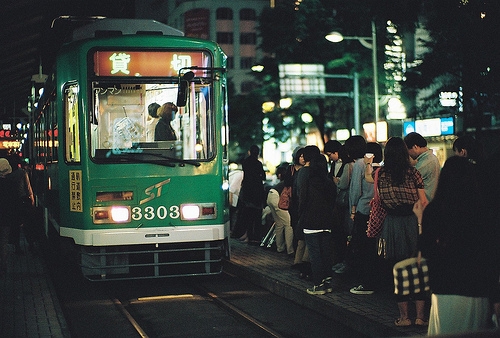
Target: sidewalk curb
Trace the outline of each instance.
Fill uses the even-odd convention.
[[[307,294],[305,290],[300,289],[293,285],[287,283],[256,272],[239,264],[227,260],[224,265],[224,271],[231,274],[237,275],[279,296],[292,301],[304,307],[317,312],[333,320],[338,321],[359,332],[369,336],[383,337],[406,336],[398,330],[389,328],[385,325],[378,323],[358,314],[339,306],[336,306],[321,296],[314,296]]]

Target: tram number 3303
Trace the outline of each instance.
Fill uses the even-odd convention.
[[[180,217],[179,206],[170,206],[167,210],[167,206],[160,206],[155,209],[154,207],[150,206],[144,207],[146,208],[136,207],[132,208],[132,213],[131,218],[136,221],[141,219],[152,220],[156,218],[162,220],[168,217],[172,219],[176,219]]]

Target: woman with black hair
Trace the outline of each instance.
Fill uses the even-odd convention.
[[[334,220],[333,215],[333,207],[336,197],[336,187],[332,180],[327,178],[327,164],[325,156],[318,153],[312,155],[310,162],[308,176],[302,185],[299,194],[299,228],[302,229],[303,237],[309,252],[312,272],[312,278],[314,283],[313,287],[307,289],[307,293],[315,295],[320,295],[332,291],[331,281],[332,230]]]
[[[410,164],[408,151],[404,140],[398,137],[391,137],[386,144],[384,152],[384,166],[374,171],[373,175],[378,174],[378,191],[381,202],[387,212],[380,235],[384,243],[382,255],[392,267],[396,262],[417,256],[418,224],[417,218],[413,212],[413,206],[418,200],[424,208],[427,204],[423,179],[417,169]],[[422,292],[404,296],[396,295],[400,316],[395,322],[395,326],[408,326],[412,324],[408,316],[408,304],[410,299],[414,299],[416,306],[416,325],[426,325],[424,310],[426,293]]]
[[[352,271],[360,281],[360,284],[350,289],[350,293],[361,295],[373,294],[377,285],[375,285],[372,271],[375,265],[374,263],[377,258],[374,239],[368,238],[366,234],[368,221],[371,207],[370,202],[373,197],[373,185],[365,180],[365,167],[364,158],[367,148],[366,140],[361,135],[355,135],[348,138],[345,143],[345,148],[348,155],[353,160],[351,180],[349,190],[349,201],[350,219],[353,225],[347,258],[348,269]]]
[[[499,285],[500,255],[499,251],[498,216],[494,218],[490,216],[488,203],[485,199],[486,195],[479,182],[480,177],[477,166],[464,157],[453,156],[446,161],[441,171],[437,188],[434,198],[424,210],[418,203],[414,209],[422,224],[422,233],[419,239],[419,247],[428,264],[430,286],[432,291],[428,335],[459,335],[488,329],[491,325],[491,303],[500,304]]]
[[[301,190],[309,178],[310,167],[309,169],[311,159],[315,156],[320,154],[320,151],[318,147],[313,145],[307,145],[297,153],[298,161],[303,167],[294,175],[292,191],[292,198],[294,205],[294,214],[292,217],[292,224],[294,231],[294,240],[297,244],[294,262],[294,265],[300,272],[299,278],[310,278],[312,273],[310,264],[309,253],[304,238],[303,230],[300,225],[299,221],[300,217],[299,210]]]

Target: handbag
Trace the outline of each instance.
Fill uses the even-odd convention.
[[[420,265],[418,262],[418,257],[412,257],[399,262],[395,264],[393,269],[394,283],[395,288],[394,293],[397,295],[406,295],[415,294],[430,290],[429,282],[428,267],[427,262],[425,258],[420,258]]]
[[[374,180],[374,196],[370,202],[371,209],[370,211],[369,218],[367,226],[367,237],[373,238],[378,236],[382,229],[383,223],[387,214],[386,210],[383,206],[379,196],[378,189],[378,176],[380,168],[379,167],[375,173]]]
[[[292,185],[288,185],[283,188],[283,189],[280,194],[278,205],[278,209],[279,208],[283,210],[288,210],[289,208],[291,198],[292,194]],[[295,168],[293,164],[289,166],[289,174],[288,178],[292,178],[295,172]]]
[[[284,187],[281,193],[280,194],[278,205],[279,208],[283,210],[288,210],[292,193],[292,187],[290,186],[288,187]]]

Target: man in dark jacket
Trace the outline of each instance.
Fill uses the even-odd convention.
[[[260,153],[260,148],[256,145],[251,145],[249,152],[249,156],[242,162],[243,176],[240,193],[238,200],[238,206],[239,210],[235,229],[235,233],[241,235],[240,240],[247,242],[251,240],[261,241],[261,221],[265,195],[263,182],[265,179],[265,174],[262,162],[259,161],[258,157]]]

